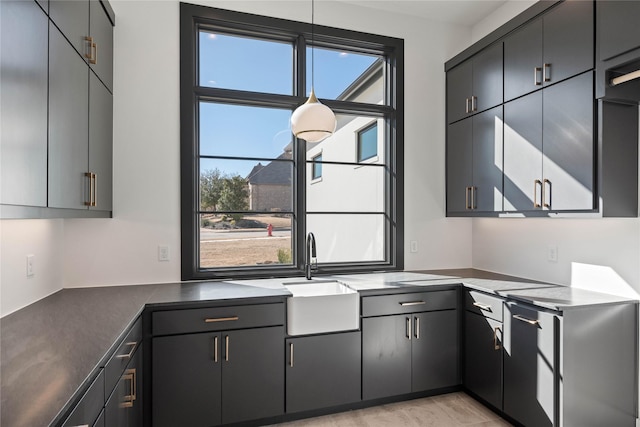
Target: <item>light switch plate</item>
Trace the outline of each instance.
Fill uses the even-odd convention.
[[[547,258],[549,262],[557,262],[558,260],[558,249],[557,245],[556,245],[550,244],[552,245],[548,245],[548,247]]]
[[[170,260],[170,256],[169,247],[168,245],[159,245],[158,248],[158,261],[162,261],[161,262]]]
[[[35,273],[34,268],[35,255],[31,254],[30,254],[26,256],[26,276],[29,277],[33,277]]]
[[[418,242],[419,241],[414,240],[410,241],[410,252],[413,253],[417,253],[418,251]]]

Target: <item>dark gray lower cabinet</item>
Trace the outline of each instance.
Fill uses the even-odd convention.
[[[143,355],[143,346],[140,345],[135,352],[125,370],[119,379],[117,384],[111,395],[108,399],[104,411],[104,425],[107,427],[141,427],[143,423],[143,371],[142,367]]]
[[[361,400],[361,335],[359,331],[351,332],[290,338],[286,340],[286,346],[288,353],[288,362],[286,368],[286,412],[291,413],[342,405],[356,402]]]
[[[557,425],[557,414],[555,404],[557,398],[555,385],[558,378],[556,362],[556,331],[559,327],[559,320],[555,314],[520,305],[509,303],[506,307],[505,317],[504,358],[504,412],[508,415],[524,425],[533,427]]]
[[[457,385],[459,381],[458,364],[458,315],[456,310],[438,311],[366,318],[362,319],[363,347],[363,399],[367,400],[435,389]]]
[[[193,427],[233,423],[279,415],[284,412],[284,350],[282,345],[284,337],[284,326],[240,330],[179,335],[153,338],[152,369],[152,425],[157,427],[182,425]]]
[[[502,323],[479,314],[467,312],[465,314],[465,327],[464,384],[466,388],[496,408],[502,410],[502,389],[503,367],[502,338]]]

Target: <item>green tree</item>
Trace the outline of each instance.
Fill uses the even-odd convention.
[[[220,210],[229,211],[242,211],[247,210],[249,206],[248,199],[247,183],[245,179],[239,175],[228,177],[226,177],[223,181],[222,189],[220,194],[219,205]],[[240,220],[243,216],[242,214],[232,214],[231,217],[236,221]]]
[[[224,183],[225,176],[217,168],[203,171],[200,176],[200,201],[201,209],[206,210],[217,210],[220,198]]]

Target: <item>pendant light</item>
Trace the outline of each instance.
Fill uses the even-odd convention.
[[[292,132],[295,136],[308,142],[319,142],[332,135],[336,128],[336,117],[332,110],[324,104],[320,103],[315,94],[314,89],[314,48],[313,44],[314,38],[314,0],[312,0],[311,43],[312,53],[311,74],[312,80],[311,91],[308,100],[294,111],[290,119]]]

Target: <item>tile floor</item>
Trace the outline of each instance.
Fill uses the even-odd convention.
[[[464,393],[460,392],[368,408],[286,423],[276,425],[280,427],[396,427],[404,426],[427,427],[499,427],[511,425],[474,399]]]

